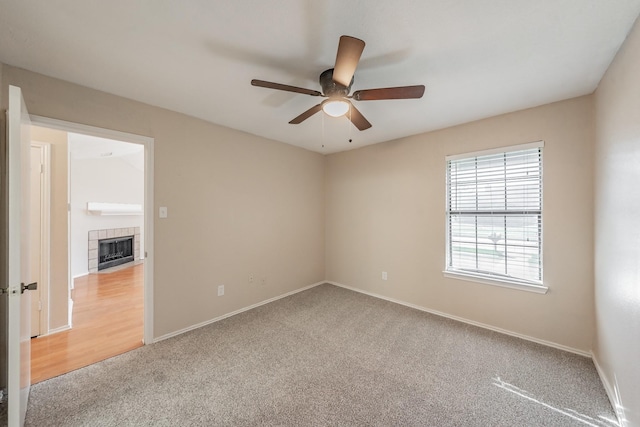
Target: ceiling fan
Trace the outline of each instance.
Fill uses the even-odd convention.
[[[365,42],[354,37],[343,35],[340,39],[334,68],[326,70],[320,74],[319,81],[323,92],[304,88],[255,79],[251,80],[251,85],[267,88],[328,98],[289,121],[290,124],[299,124],[321,110],[333,117],[347,116],[350,121],[361,131],[370,128],[371,124],[353,104],[350,100],[363,101],[397,99],[417,99],[423,96],[425,89],[424,85],[383,88],[359,90],[349,95],[354,79],[354,74],[365,46]]]

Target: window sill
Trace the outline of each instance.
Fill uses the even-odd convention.
[[[530,284],[487,278],[457,272],[447,271],[443,271],[444,276],[449,278],[470,281],[490,285],[525,291],[541,294],[546,294],[548,290],[548,287],[542,285]]]

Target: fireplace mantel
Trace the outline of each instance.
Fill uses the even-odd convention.
[[[87,202],[87,213],[94,215],[143,215],[143,209],[141,204],[108,203],[96,202]]]

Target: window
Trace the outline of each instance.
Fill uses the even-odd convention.
[[[500,283],[531,286],[547,290],[542,285],[542,153],[543,141],[507,148],[447,157],[447,259],[446,272],[471,278],[486,279]]]

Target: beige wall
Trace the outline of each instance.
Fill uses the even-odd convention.
[[[326,235],[326,278],[331,281],[430,309],[586,352],[590,351],[594,326],[593,305],[593,176],[593,109],[591,96],[574,99],[338,154],[327,156]],[[544,283],[551,289],[544,295],[442,277],[445,263],[445,156],[491,148],[518,144],[544,140],[544,200],[543,227]],[[388,281],[381,280],[381,271],[388,271]]]
[[[155,178],[154,182],[155,246],[154,291],[155,337],[162,336],[319,281],[324,280],[324,159],[322,155],[281,143],[226,128],[186,116],[5,65],[2,92],[6,93],[8,84],[20,86],[31,114],[147,136],[155,138]],[[169,218],[157,219],[158,206],[168,206]],[[225,296],[217,298],[216,293],[219,284],[225,284]],[[257,277],[252,285],[247,281],[250,275]]]
[[[67,178],[68,172],[67,133],[62,131],[43,128],[33,126],[31,130],[31,138],[35,141],[49,143],[51,148],[51,186],[50,201],[51,205],[50,230],[51,259],[50,270],[49,305],[49,329],[53,330],[68,326],[68,308],[69,291],[68,286],[69,282],[68,275],[68,223],[67,212],[68,190]]]
[[[640,78],[640,22],[636,22],[634,28],[603,78],[595,94],[596,118],[596,130],[595,239],[596,243],[595,262],[595,293],[597,334],[594,357],[601,368],[606,383],[613,389],[611,394],[618,396],[628,426],[640,426]]]

